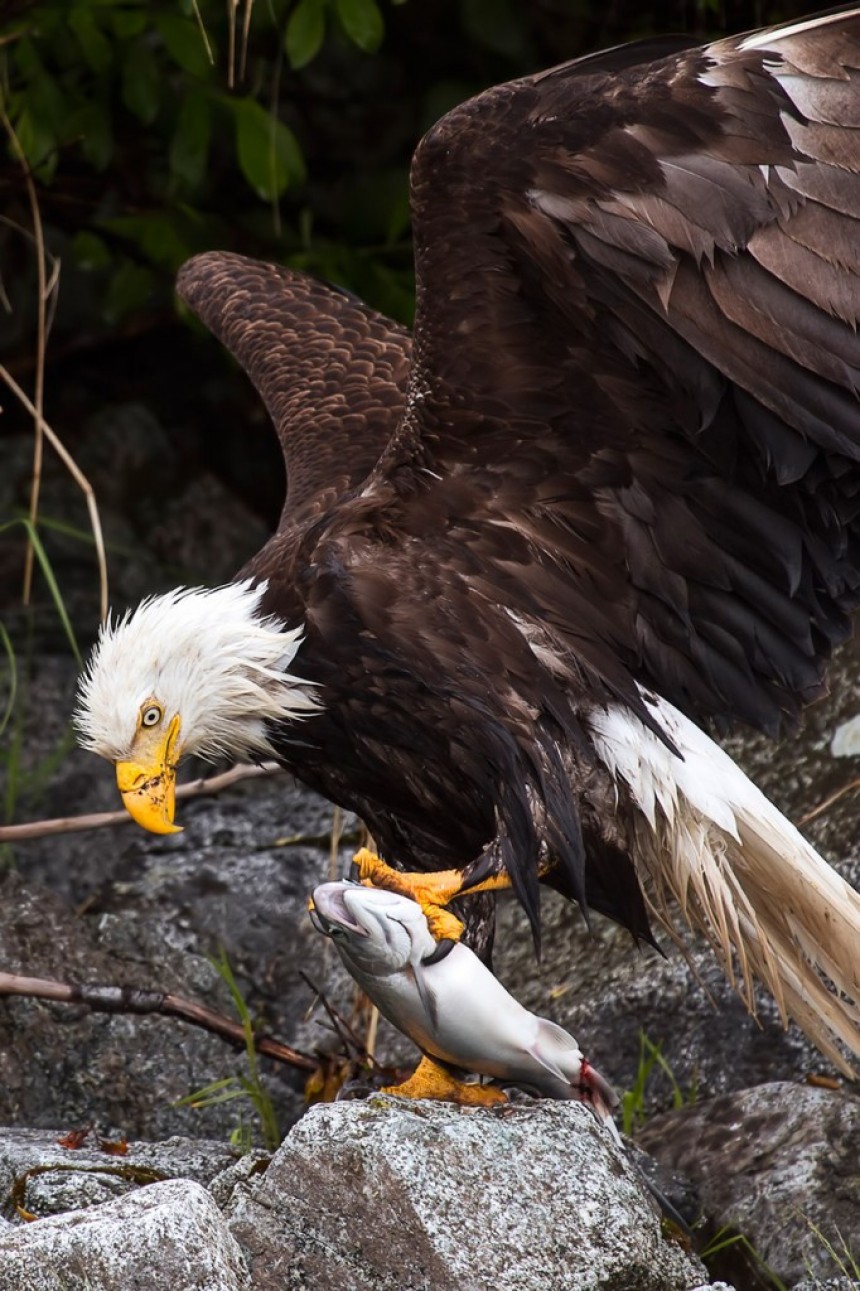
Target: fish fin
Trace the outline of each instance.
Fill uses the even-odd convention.
[[[552,1075],[574,1087],[578,1087],[582,1061],[582,1054],[575,1039],[561,1027],[542,1017],[539,1021],[535,1040],[528,1050],[531,1056]]]
[[[412,977],[422,1005],[434,1028],[438,1028],[438,1012],[436,998],[429,988],[425,979],[421,962],[417,964],[409,964],[405,971]]]

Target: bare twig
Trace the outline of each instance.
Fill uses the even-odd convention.
[[[87,984],[79,985],[0,972],[0,994],[52,1000],[72,1004],[82,1004],[95,1011],[125,1014],[154,1014],[177,1017],[220,1036],[242,1048],[246,1048],[246,1034],[242,1026],[221,1014],[174,994],[134,988]],[[280,1042],[265,1037],[253,1038],[256,1052],[304,1070],[315,1071],[318,1064],[315,1058]]]
[[[37,419],[44,435],[72,476],[85,496],[95,545],[100,579],[100,610],[102,621],[107,617],[108,597],[108,584],[106,556],[99,513],[94,490],[59,438],[44,419],[26,394],[4,366],[0,364],[0,377],[6,383],[29,413]]]
[[[45,359],[47,340],[47,306],[49,290],[55,289],[57,279],[56,264],[49,289],[46,268],[46,253],[40,208],[31,170],[14,128],[5,110],[0,110],[0,117],[14,153],[22,169],[31,212],[36,253],[38,288],[37,313],[37,355],[32,413],[34,420],[34,446],[29,518],[34,526],[37,519],[42,475],[44,427],[43,419]],[[34,558],[33,541],[27,541],[22,599],[25,605],[29,604],[31,595]]]
[[[10,843],[49,836],[130,823],[133,818],[123,809],[118,811],[86,814],[80,816],[50,819],[0,827],[0,842]],[[223,790],[248,779],[270,776],[283,769],[275,763],[267,763],[260,766],[236,766],[218,775],[200,778],[177,787],[176,798],[183,799],[216,795]]]
[[[334,1006],[330,1004],[325,995],[304,970],[299,970],[300,977],[311,990],[322,1005],[338,1038],[342,1043],[347,1054],[353,1049],[358,1060],[364,1062],[373,1069],[380,1070],[381,1066],[352,1026]]]
[[[852,780],[830,795],[811,810],[803,815],[796,823],[799,829],[826,811],[840,799],[847,794],[860,788],[860,776]]]
[[[228,0],[228,7],[230,11],[228,46],[228,76],[227,81],[229,89],[233,89],[235,81],[236,35],[236,29],[237,11],[241,0]]]
[[[379,1020],[380,1014],[376,1005],[372,1005],[368,1022],[366,1044],[366,1051],[369,1058],[375,1060],[375,1053],[377,1041]]]
[[[192,0],[192,7],[205,48],[209,63],[213,66],[215,61],[212,48],[205,25],[199,7],[198,0]]]
[[[246,71],[248,49],[250,28],[252,13],[254,5],[254,0],[246,0],[246,7],[243,26],[241,59],[240,64],[240,82],[244,82]]]
[[[339,850],[343,830],[344,818],[342,809],[336,804],[333,809],[330,839],[328,881],[336,881],[338,872]]]

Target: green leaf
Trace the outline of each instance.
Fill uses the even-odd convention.
[[[82,230],[74,235],[72,242],[72,251],[75,264],[80,269],[86,271],[93,271],[105,268],[111,263],[111,255],[104,241],[93,233],[87,230]]]
[[[211,130],[211,118],[209,97],[192,89],[184,97],[179,112],[175,131],[170,145],[169,160],[171,172],[190,189],[197,189],[202,182],[206,172]]]
[[[518,0],[462,0],[462,22],[465,31],[472,40],[494,52],[515,60],[522,60],[528,45],[526,11]]]
[[[337,13],[344,30],[349,38],[358,48],[367,53],[374,53],[380,47],[384,33],[384,25],[381,13],[375,0],[336,0]]]
[[[34,50],[32,60],[26,59],[29,83],[18,100],[22,109],[14,124],[19,143],[30,167],[45,182],[50,182],[58,164],[58,146],[63,139],[69,137],[69,104],[58,83],[44,68]]]
[[[81,149],[86,159],[98,171],[105,170],[113,157],[113,139],[110,113],[106,104],[98,101],[91,101],[85,103],[69,117],[69,132],[79,138]]]
[[[143,41],[130,41],[123,64],[122,87],[122,102],[144,124],[152,124],[157,114],[159,106],[161,82],[156,58],[150,46]]]
[[[156,25],[167,49],[172,58],[183,70],[196,77],[205,77],[212,71],[202,34],[195,21],[173,14],[163,13],[156,16]]]
[[[323,41],[325,32],[325,8],[326,0],[300,0],[288,21],[285,34],[285,49],[291,66],[295,70],[306,66],[318,53]]]
[[[153,288],[153,276],[151,271],[130,261],[125,261],[113,276],[107,290],[103,304],[103,311],[106,321],[114,325],[125,315],[149,303]]]
[[[56,136],[50,126],[28,104],[15,123],[15,130],[18,142],[30,168],[44,182],[50,182],[56,169],[58,157]]]
[[[37,528],[28,517],[19,517],[0,526],[0,534],[19,523],[25,530],[48,588],[76,661],[80,667],[82,658],[66,607],[49,558],[42,542]]]
[[[7,657],[9,681],[9,691],[5,711],[0,722],[0,737],[4,732],[14,710],[17,694],[17,670],[15,652],[8,634],[1,621],[0,624],[0,638]]]
[[[67,19],[69,26],[76,36],[88,66],[95,72],[105,71],[112,64],[113,54],[110,42],[99,27],[91,9],[81,4],[77,4],[72,7]]]
[[[13,46],[13,60],[22,76],[27,80],[32,81],[45,74],[44,65],[34,41],[29,37],[24,37]]]
[[[141,35],[146,28],[147,22],[147,14],[139,10],[131,10],[115,9],[111,14],[111,24],[114,32],[117,37],[124,40]]]
[[[149,261],[173,271],[188,257],[191,251],[182,226],[182,217],[168,210],[137,215],[107,218],[100,222],[102,227],[131,241]]]
[[[57,168],[59,143],[68,136],[69,105],[56,80],[43,69],[30,82],[20,98],[22,110],[14,124],[19,144],[30,167],[44,183],[50,182]]]
[[[232,100],[232,105],[235,115],[237,151],[241,170],[251,187],[265,200],[271,200],[281,195],[291,182],[303,182],[306,173],[302,154],[293,132],[282,122],[265,111],[259,103],[248,98]]]

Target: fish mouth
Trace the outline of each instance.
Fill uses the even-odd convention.
[[[309,906],[310,918],[316,930],[328,936],[332,935],[333,930],[339,929],[361,937],[369,937],[369,931],[356,921],[346,901],[346,893],[352,888],[360,885],[343,882],[322,884],[314,890]]]

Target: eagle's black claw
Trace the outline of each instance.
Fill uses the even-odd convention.
[[[447,956],[457,943],[456,941],[450,938],[443,938],[437,944],[434,950],[428,955],[421,960],[422,966],[429,966],[440,962]]]

